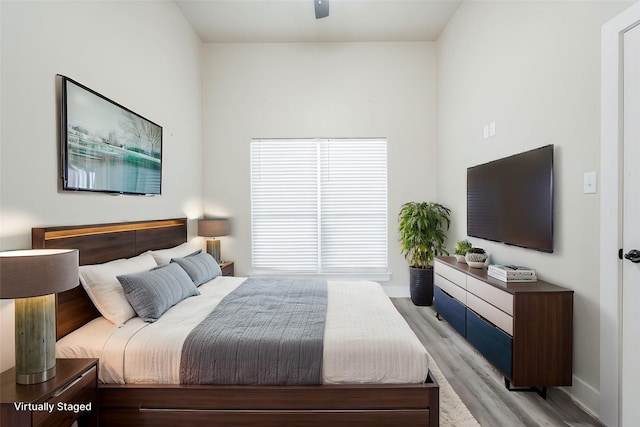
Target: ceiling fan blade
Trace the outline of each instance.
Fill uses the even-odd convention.
[[[315,12],[316,19],[324,18],[329,16],[329,0],[314,0],[314,4]]]

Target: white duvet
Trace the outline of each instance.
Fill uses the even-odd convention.
[[[427,352],[405,321],[395,308],[378,283],[365,281],[329,281],[323,357],[323,384],[363,383],[423,383],[428,371]],[[185,299],[170,309],[156,323],[146,323],[136,316],[118,328],[102,316],[59,340],[56,346],[57,358],[100,358],[99,379],[102,383],[121,384],[179,384],[180,360],[182,346],[189,332],[205,318],[224,297],[246,279],[226,276],[217,278],[199,287],[201,295]]]

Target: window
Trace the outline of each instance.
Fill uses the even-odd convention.
[[[362,273],[387,273],[387,168],[386,140],[382,139],[270,139],[251,141],[252,260],[254,272],[292,272],[296,273],[358,275]]]

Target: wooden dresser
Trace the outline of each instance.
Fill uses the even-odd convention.
[[[438,315],[445,319],[499,370],[504,375],[506,387],[531,387],[546,392],[546,387],[572,385],[573,317],[573,291],[542,281],[527,283],[506,283],[488,276],[486,269],[471,268],[465,262],[458,262],[452,257],[438,257],[434,264],[434,304]]]

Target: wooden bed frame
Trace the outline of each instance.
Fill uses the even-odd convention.
[[[313,426],[365,425],[370,426],[437,426],[439,422],[439,387],[430,373],[424,384],[283,386],[154,385],[140,384],[115,385],[111,384],[98,384],[99,421],[102,426],[148,426],[181,425],[267,426],[280,425]],[[175,246],[187,240],[187,220],[183,218],[174,219],[91,225],[32,228],[32,248],[79,248],[81,265],[107,262],[115,259],[132,257],[151,249],[162,249]],[[82,287],[78,286],[72,290],[58,294],[56,303],[58,339],[80,327],[100,315]]]

